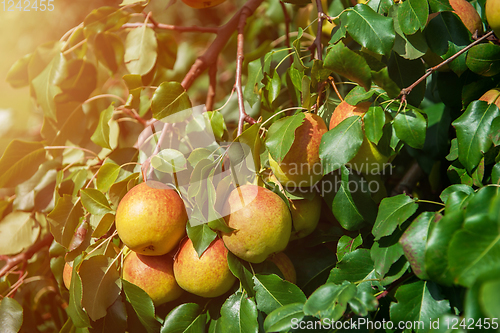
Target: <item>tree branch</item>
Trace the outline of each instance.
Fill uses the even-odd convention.
[[[486,34],[452,56],[439,64],[435,66],[428,69],[425,75],[424,75],[407,88],[403,88],[397,98],[401,98],[401,102],[404,103],[406,100],[407,95],[409,95],[414,88],[423,81],[435,71],[447,64],[451,62],[464,53],[474,46],[489,38],[489,37],[493,35],[493,31],[491,31]]]
[[[289,54],[292,53],[291,47],[290,36],[290,25],[291,19],[288,12],[285,4],[281,1],[280,0],[280,5],[281,5],[285,20],[285,30],[286,28],[285,41],[286,46],[289,50],[288,51]],[[293,64],[293,58],[291,57],[289,58],[290,66],[294,65]]]
[[[206,110],[208,111],[212,111],[214,106],[214,101],[216,92],[217,78],[217,68],[216,63],[209,68],[209,86],[207,94],[206,103]]]
[[[24,264],[36,253],[45,247],[50,246],[53,240],[53,237],[51,233],[49,233],[42,239],[35,243],[24,252],[18,254],[10,257],[2,258],[6,262],[4,266],[0,269],[0,277],[2,277],[13,268],[19,264],[23,263]]]
[[[199,75],[216,62],[219,54],[225,46],[233,33],[238,27],[240,14],[244,11],[248,11],[250,15],[256,10],[263,1],[264,0],[249,0],[225,25],[218,28],[217,37],[203,55],[199,57],[191,67],[189,71],[184,78],[181,84],[187,91]]]
[[[191,32],[214,33],[218,33],[219,29],[218,27],[202,27],[194,26],[188,27],[171,25],[159,23],[153,24],[155,23],[148,23],[147,26],[154,29],[159,29],[175,31],[180,32]],[[122,25],[122,29],[131,28],[138,28],[144,26],[144,23],[126,23]]]
[[[318,60],[322,60],[322,45],[321,41],[322,31],[323,19],[325,14],[324,13],[322,5],[321,0],[316,0],[316,4],[318,15],[318,24],[316,37],[312,45],[311,46],[311,51],[313,52],[314,48],[316,50],[317,58]],[[313,55],[314,57],[314,52]]]
[[[235,84],[237,93],[238,101],[239,112],[238,131],[238,137],[243,131],[244,122],[255,123],[255,120],[249,116],[245,111],[243,94],[242,89],[242,67],[244,56],[244,26],[245,28],[247,17],[252,13],[244,8],[240,15],[238,27],[237,44],[236,74],[236,82]]]

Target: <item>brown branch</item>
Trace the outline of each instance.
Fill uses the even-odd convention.
[[[26,265],[27,261],[35,254],[45,247],[50,246],[53,240],[53,236],[49,232],[45,237],[34,244],[26,250],[26,251],[10,257],[1,257],[6,262],[4,266],[0,269],[0,277],[2,277],[8,272],[16,266],[20,264]]]
[[[395,196],[404,193],[410,195],[418,181],[424,176],[424,172],[419,165],[415,160],[403,177],[393,189],[390,196]]]
[[[217,37],[203,55],[199,57],[191,67],[189,71],[184,78],[181,84],[186,90],[190,87],[198,76],[217,61],[217,58],[219,54],[225,46],[233,33],[238,27],[240,14],[244,11],[248,11],[249,15],[255,11],[264,0],[248,0],[246,4],[223,26],[218,29]]]
[[[208,111],[212,111],[214,106],[214,101],[216,92],[217,78],[217,68],[216,63],[209,68],[209,86],[207,94],[206,103],[206,110]]]
[[[322,5],[321,0],[316,0],[316,3],[318,15],[318,21],[317,34],[315,39],[312,45],[310,46],[312,47],[311,51],[316,50],[317,58],[318,60],[322,60],[322,49],[323,51],[321,40],[322,32],[323,18],[325,14],[324,13]]]
[[[242,89],[242,66],[244,58],[244,26],[245,28],[247,17],[252,14],[244,7],[239,19],[237,41],[237,48],[236,71],[236,83],[235,83],[238,101],[239,112],[238,131],[238,136],[242,134],[243,130],[244,122],[247,121],[250,123],[255,123],[255,121],[245,112],[243,92]]]
[[[281,5],[285,20],[285,30],[286,28],[285,41],[286,46],[288,49],[288,53],[290,54],[292,53],[291,46],[290,38],[289,34],[291,19],[286,7],[286,5],[281,1],[280,0],[280,5]],[[294,65],[293,64],[293,58],[291,57],[289,58],[290,66]]]
[[[218,27],[203,27],[193,26],[189,27],[185,26],[178,26],[159,23],[155,24],[150,22],[147,26],[154,29],[159,29],[175,31],[180,32],[191,32],[214,33],[218,33],[219,29]],[[122,25],[122,29],[131,28],[138,28],[144,26],[144,23],[126,23]]]
[[[491,31],[486,34],[452,56],[439,64],[433,67],[429,68],[425,74],[411,85],[408,87],[402,89],[398,97],[401,98],[401,102],[404,103],[406,102],[406,98],[416,86],[422,82],[435,71],[447,64],[451,62],[474,46],[489,38],[489,37],[493,35],[493,31]]]
[[[334,89],[334,90],[336,93],[341,102],[345,101],[344,100],[338,89],[336,85],[333,77],[331,76],[329,76],[329,79],[331,84]]]

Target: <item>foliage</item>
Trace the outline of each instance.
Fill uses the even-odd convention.
[[[498,41],[491,33],[477,43],[446,0],[370,1],[358,4],[337,0],[312,3],[308,0],[228,2],[213,8],[198,11],[177,5],[168,8],[156,2],[126,0],[120,7],[98,7],[59,41],[43,44],[13,65],[7,79],[15,87],[28,86],[44,118],[39,141],[12,141],[0,160],[0,218],[0,331],[7,332],[297,332],[314,326],[317,332],[331,332],[341,324],[390,322],[400,331],[399,323],[413,322],[416,333],[455,327],[466,330],[471,323],[478,329],[497,328],[500,260],[500,112],[497,106],[478,99],[500,81]],[[149,296],[140,288],[120,278],[125,249],[114,229],[114,217],[119,200],[136,184],[154,178],[174,185],[186,203],[189,219],[187,234],[200,255],[221,232],[229,232],[222,209],[230,189],[244,181],[268,187],[286,201],[307,198],[311,195],[277,185],[269,175],[269,154],[279,162],[290,151],[305,111],[319,114],[327,125],[335,107],[344,99],[353,105],[369,100],[371,107],[363,116],[351,116],[323,136],[319,150],[324,178],[313,188],[324,198],[319,226],[306,238],[291,241],[286,251],[297,271],[297,284],[285,281],[272,264],[250,264],[229,253],[229,267],[239,281],[225,294],[212,300],[190,295],[155,308]],[[327,35],[312,36],[298,18],[305,5],[322,13],[320,21],[331,20],[337,26]],[[392,164],[376,171],[369,165],[352,168],[350,161],[364,150],[365,142]],[[156,19],[167,12],[176,19],[189,12],[181,26],[161,24]],[[62,274],[65,263],[73,264],[70,290],[64,287]],[[223,23],[230,15],[229,23],[213,29],[210,13]],[[479,13],[484,13],[484,1],[472,1]],[[453,57],[449,64],[429,69],[441,61]],[[204,53],[213,32],[218,35]],[[358,329],[370,331],[366,324]]]

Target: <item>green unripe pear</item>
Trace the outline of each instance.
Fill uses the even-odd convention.
[[[308,198],[302,199],[292,200],[291,205],[291,211],[294,231],[293,231],[291,236],[291,240],[302,238],[312,233],[316,228],[320,219],[322,199],[318,194],[314,194],[313,198],[309,200]]]
[[[254,185],[243,185],[232,191],[228,198],[223,210],[227,225],[235,230],[229,233],[222,233],[222,238],[227,248],[234,254],[240,258],[253,263],[259,263],[264,261],[267,257],[273,253],[283,251],[286,247],[290,238],[292,226],[292,220],[290,212],[285,202],[275,193],[265,188]]]

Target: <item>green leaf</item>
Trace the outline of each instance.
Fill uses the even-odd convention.
[[[224,303],[220,311],[221,315],[221,333],[232,333],[236,332],[243,333],[258,333],[258,325],[257,316],[258,314],[256,305],[252,299],[247,298],[247,295],[238,291],[227,299]]]
[[[78,272],[82,258],[81,255],[74,259],[73,264],[70,286],[69,293],[69,304],[67,310],[67,312],[73,323],[77,327],[82,328],[90,326],[90,320],[87,314],[83,309],[82,304],[82,281]]]
[[[57,202],[55,207],[49,215],[47,216],[49,220],[51,233],[53,234],[55,240],[60,244],[67,248],[68,248],[74,235],[75,230],[80,223],[80,219],[84,214],[83,208],[81,202],[74,197],[64,194]]]
[[[445,203],[446,203],[451,194],[455,192],[462,192],[468,195],[473,194],[474,190],[470,186],[462,184],[453,184],[455,185],[451,185],[442,191],[440,195],[440,199]]]
[[[383,128],[385,124],[386,116],[384,110],[379,105],[374,107],[370,107],[363,117],[364,129],[367,139],[374,143],[378,144],[383,135]]]
[[[370,251],[371,257],[374,262],[374,266],[378,274],[383,278],[390,270],[392,265],[396,263],[404,254],[403,248],[398,242],[401,232],[397,232],[389,236],[381,238],[379,241],[374,243]]]
[[[361,86],[365,88],[366,91],[369,91],[371,87],[371,71],[365,59],[360,55],[349,49],[341,42],[340,42],[330,48],[325,58],[324,67],[329,69],[357,83]]]
[[[29,85],[29,79],[28,66],[30,62],[33,57],[32,53],[24,56],[15,62],[10,68],[7,74],[6,81],[14,88],[20,88]]]
[[[341,285],[337,285],[333,283],[327,283],[319,287],[307,300],[303,307],[304,314],[314,316],[322,320],[327,318],[333,321],[339,320],[343,315],[347,307],[348,303],[356,294],[357,290],[355,285],[346,281]]]
[[[376,72],[372,70],[372,76],[373,82],[385,90],[390,98],[396,98],[399,94],[401,90],[398,86],[393,80],[390,76],[388,69],[388,67],[385,67],[380,70]]]
[[[92,214],[99,215],[103,215],[112,212],[111,208],[107,199],[103,193],[96,189],[83,189],[80,191],[82,203],[86,210]]]
[[[489,77],[496,75],[500,72],[500,46],[498,45],[486,43],[473,46],[467,53],[466,64],[469,69],[475,73],[480,75]]]
[[[124,60],[128,71],[132,74],[145,75],[150,72],[156,63],[157,55],[157,42],[154,30],[144,25],[142,27],[133,29],[128,34],[125,43],[125,49]]]
[[[91,237],[98,238],[105,236],[113,225],[116,216],[110,213],[108,213],[104,215],[91,215],[90,218],[90,223],[92,227],[93,231],[94,230]]]
[[[248,63],[248,68],[247,81],[245,85],[244,93],[245,101],[246,99],[252,108],[259,98],[259,94],[255,92],[255,87],[257,84],[257,88],[261,88],[262,84],[261,82],[264,77],[262,70],[262,66],[261,59],[257,59]]]
[[[188,222],[186,230],[187,230],[187,234],[189,238],[192,242],[195,249],[199,258],[203,253],[217,236],[217,233],[212,230],[206,223],[194,226],[191,226],[191,222]]]
[[[56,97],[56,101],[58,104],[57,108],[59,108],[59,104],[67,102],[69,103],[74,101],[83,102],[86,100],[95,89],[97,84],[97,71],[93,63],[87,61],[82,59],[72,59],[67,62],[66,67],[66,72],[63,80],[59,83],[59,87],[62,89],[62,93]]]
[[[436,223],[432,225],[427,239],[427,243],[425,253],[425,270],[429,277],[440,284],[451,285],[453,281],[448,267],[449,253],[448,249],[453,236],[461,227],[464,220],[464,210],[455,210],[450,213],[448,213]]]
[[[111,149],[110,140],[110,127],[109,123],[113,116],[114,108],[115,106],[111,105],[100,113],[98,125],[95,131],[91,137],[91,140],[95,143],[104,148]]]
[[[360,233],[356,238],[352,238],[346,235],[344,235],[338,240],[337,247],[337,260],[340,262],[347,253],[350,253],[357,249],[358,247],[362,245],[363,241]]]
[[[398,137],[399,138],[410,146],[416,149],[422,149],[424,146],[427,126],[427,122],[424,116],[419,112],[412,109],[408,109],[404,111],[397,114],[394,120],[394,128]]]
[[[223,136],[225,131],[227,130],[223,115],[218,111],[208,111],[203,113],[204,117],[206,117],[210,122],[212,131],[216,139],[218,140],[222,139]]]
[[[237,277],[245,291],[251,296],[255,296],[253,274],[249,263],[240,259],[230,252],[229,251],[227,256],[229,268],[233,274]]]
[[[161,329],[161,333],[176,333],[199,332],[204,332],[205,328],[206,314],[202,314],[202,309],[199,304],[193,303],[185,303],[178,306],[171,311],[169,313],[166,317]]]
[[[449,48],[450,43],[456,46],[467,46],[470,42],[470,33],[457,15],[451,12],[442,12],[429,22],[425,30],[426,40],[431,50],[438,55],[442,56],[446,54]],[[462,57],[465,59],[465,53]]]
[[[35,243],[40,233],[40,225],[33,218],[30,213],[14,211],[3,218],[0,222],[0,255],[11,255],[19,253],[25,249],[26,249]]]
[[[186,160],[184,156],[180,151],[173,149],[163,149],[156,155],[152,157],[151,161],[151,165],[157,170],[166,173],[173,173],[181,171],[186,169]]]
[[[371,280],[366,282],[374,286],[379,287],[380,285],[377,281],[373,281],[372,279],[376,278],[374,264],[370,254],[370,250],[368,249],[361,248],[345,254],[341,261],[337,263],[336,267],[332,269],[328,278],[327,282],[331,282],[336,284],[340,284],[344,281],[348,281],[353,283],[365,280]]]
[[[492,145],[492,140],[488,137],[493,119],[499,116],[500,112],[498,108],[495,104],[489,104],[483,101],[475,101],[470,103],[465,112],[451,124],[455,127],[457,133],[458,151],[458,160],[466,167],[467,171],[471,173],[475,167],[477,167],[484,154],[489,150]]]
[[[396,292],[395,296],[398,302],[390,305],[390,317],[392,322],[414,322],[419,321],[419,327],[413,327],[413,330],[418,333],[429,331],[429,324],[430,320],[436,319],[444,314],[450,313],[451,310],[449,301],[444,299],[439,292],[438,286],[430,280],[430,282],[420,280],[406,284],[399,287]]]
[[[104,163],[99,169],[96,179],[96,185],[98,190],[102,192],[107,192],[117,179],[120,173],[121,168],[119,165],[112,163]]]
[[[140,321],[148,333],[157,333],[160,329],[160,324],[157,320],[155,316],[155,308],[153,302],[146,292],[139,287],[127,281],[122,279],[123,290],[125,294],[127,302],[130,303],[134,311],[138,317]]]
[[[121,297],[118,297],[114,303],[108,308],[106,316],[100,319],[92,324],[92,332],[110,332],[125,333],[127,329],[127,316],[126,307]]]
[[[425,74],[425,67],[421,59],[410,60],[400,57],[397,53],[392,53],[388,65],[388,72],[390,77],[398,86],[401,89],[408,87]],[[425,94],[426,85],[424,80],[412,89],[411,93],[407,97],[408,103],[413,106],[418,107],[423,99]]]
[[[129,14],[127,12],[114,7],[107,6],[105,7],[101,7],[92,11],[84,20],[84,28],[85,38],[90,39],[95,34],[107,31],[115,31],[119,29],[123,24],[127,22],[129,18]]]
[[[347,26],[347,30],[354,40],[366,48],[375,53],[382,55],[388,55],[390,52],[394,43],[395,35],[392,18],[385,17],[377,13],[371,8],[364,4],[358,4],[341,16],[342,24]]]
[[[427,23],[429,13],[429,9],[427,0],[409,0],[403,2],[399,4],[398,17],[399,25],[404,34],[411,35],[415,33],[419,30],[423,31]]]
[[[0,188],[9,187],[14,187],[28,179],[35,174],[39,167],[45,160],[45,151],[43,143],[17,140],[13,140],[7,147],[0,160]]]
[[[65,74],[66,68],[66,60],[63,55],[59,52],[38,76],[31,81],[36,97],[37,102],[41,107],[45,117],[55,120],[57,120],[56,115],[56,109],[55,96],[62,92],[61,88],[57,85]]]
[[[294,115],[280,119],[271,125],[268,132],[265,144],[271,156],[276,162],[280,163],[284,158],[290,149],[295,139],[295,130],[304,122],[305,114],[301,112]]]
[[[95,321],[105,316],[108,307],[114,303],[120,293],[121,285],[120,275],[117,269],[115,261],[108,257],[103,255],[97,255],[83,261],[80,267],[79,272],[82,282],[83,289],[82,304],[91,319]]]
[[[423,212],[417,217],[405,231],[399,240],[399,244],[403,246],[404,253],[412,268],[412,270],[420,279],[429,279],[425,270],[425,253],[429,227],[433,221],[434,222],[437,215],[433,212]]]
[[[304,316],[303,307],[305,303],[292,303],[276,309],[269,314],[265,319],[264,324],[264,328],[266,332],[281,332],[290,330],[294,322],[300,322]]]
[[[451,240],[448,250],[448,257],[450,269],[456,283],[469,287],[472,285],[477,276],[489,270],[493,269],[500,268],[500,233],[498,225],[498,221],[492,221],[484,214],[475,214],[466,218],[462,229],[456,232]]]
[[[319,153],[323,168],[323,172],[325,175],[340,168],[343,165],[349,162],[357,153],[363,141],[363,136],[362,123],[359,116],[353,116],[345,119],[337,126],[323,135],[321,141],[319,149]]]
[[[191,108],[191,103],[185,90],[179,82],[163,82],[156,90],[152,98],[151,108],[155,119],[162,120],[177,113]]]
[[[274,274],[268,275],[256,274],[253,278],[254,284],[254,288],[256,295],[255,297],[258,309],[264,313],[269,314],[276,309],[288,304],[299,302],[303,303],[306,301],[306,297],[299,287],[287,281],[283,280],[278,276]]]
[[[105,65],[111,72],[117,72],[119,67],[123,64],[125,51],[124,46],[121,39],[115,34],[106,32],[96,34],[94,42],[96,47],[95,52],[98,61]]]
[[[19,332],[23,322],[23,308],[14,298],[5,297],[0,300],[0,328],[2,332],[11,333]]]
[[[355,86],[352,90],[351,89],[347,95],[346,95],[344,100],[349,104],[352,105],[356,105],[359,103],[367,101],[371,98],[376,91],[372,89],[372,90],[367,91],[361,86]]]
[[[372,232],[376,240],[377,240],[385,236],[391,235],[397,227],[402,225],[405,221],[413,215],[417,209],[418,205],[415,200],[404,194],[384,198],[381,202],[376,220]]]

